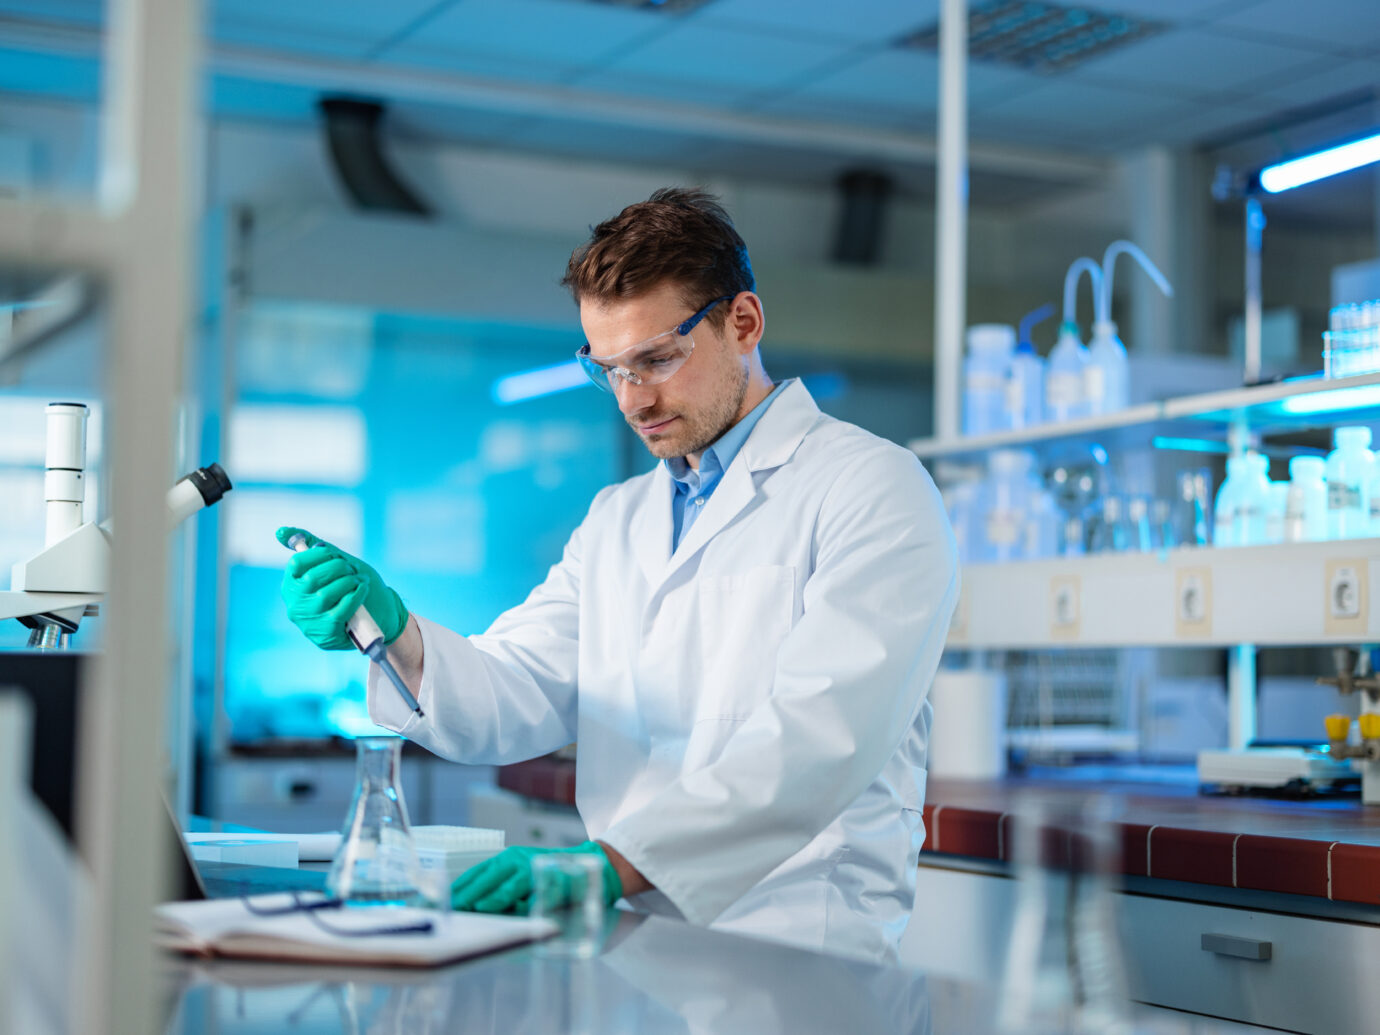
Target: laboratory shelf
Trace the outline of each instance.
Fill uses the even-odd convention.
[[[994,449],[1025,448],[1056,456],[1085,450],[1094,442],[1110,450],[1124,445],[1174,448],[1177,439],[1190,448],[1202,440],[1224,441],[1231,425],[1242,423],[1253,433],[1272,435],[1351,422],[1366,423],[1380,420],[1380,372],[1339,379],[1305,378],[1186,396],[1137,405],[1111,414],[986,435],[912,440],[908,447],[922,459],[974,460]]]
[[[1380,607],[1372,607],[1370,586],[1380,580],[1380,538],[1239,548],[1189,548],[1149,553],[1124,553],[968,566],[962,572],[962,594],[947,638],[950,648],[1008,648],[1180,646],[1230,646],[1242,643],[1271,646],[1380,642]]]

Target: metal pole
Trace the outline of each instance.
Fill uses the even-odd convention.
[[[122,1033],[159,1030],[149,912],[165,895],[170,834],[159,796],[167,691],[170,681],[168,590],[169,554],[164,498],[171,479],[174,402],[179,389],[190,285],[194,157],[200,4],[195,0],[113,0],[109,12],[101,203],[118,226],[118,253],[109,257],[110,337],[108,380],[112,432],[110,463],[114,523],[119,536],[111,563],[106,650],[83,723],[88,723],[84,780],[83,840],[95,883],[97,906],[84,942],[87,952],[81,1031]]]
[[[1259,381],[1261,373],[1262,349],[1261,253],[1266,220],[1261,205],[1255,197],[1247,197],[1245,204],[1245,302],[1244,325],[1244,360],[1243,383],[1253,384]]]
[[[1257,701],[1256,648],[1250,644],[1239,644],[1228,649],[1228,747],[1233,750],[1244,750],[1254,740],[1257,730]]]
[[[967,38],[967,0],[943,0],[940,22],[940,70],[936,217],[935,306],[934,335],[934,436],[940,439],[956,438],[959,428],[961,342],[965,322],[967,205],[968,195],[966,80]]]

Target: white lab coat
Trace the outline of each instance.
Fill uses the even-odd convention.
[[[504,764],[535,757],[578,739],[576,802],[590,836],[616,848],[659,890],[635,897],[633,905],[702,924],[865,958],[892,960],[913,901],[931,711],[927,697],[959,590],[955,544],[934,484],[910,452],[820,412],[804,385],[794,381],[780,394],[753,430],[680,546],[672,553],[671,480],[665,466],[601,491],[544,582],[482,635],[466,638],[419,617],[425,656],[419,721],[372,671],[368,698],[371,717],[445,757],[474,764]]]

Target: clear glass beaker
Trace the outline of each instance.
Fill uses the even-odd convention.
[[[1118,809],[1114,801],[1104,796],[1053,795],[1034,791],[1018,795],[1015,818],[1015,856],[1018,885],[1013,929],[1001,983],[997,1030],[1014,1035],[1126,1035],[1134,1030],[1130,1020],[1123,962],[1114,910],[1112,880],[1118,868],[1119,838],[1114,820]]]
[[[352,905],[435,905],[426,887],[414,845],[399,776],[402,739],[394,737],[365,737],[357,739],[357,771],[355,791],[342,831],[342,841],[332,863],[326,882],[327,893]]]

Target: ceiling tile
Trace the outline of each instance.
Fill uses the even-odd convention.
[[[860,109],[877,104],[899,110],[932,111],[936,104],[938,80],[938,62],[936,56],[922,52],[889,48],[862,56],[858,59],[802,81],[789,92],[788,96],[805,100],[826,101],[839,105],[853,105]]]
[[[1312,64],[1316,59],[1316,52],[1231,37],[1196,29],[1172,31],[1137,42],[1079,66],[1077,74],[1130,85],[1145,85],[1201,94],[1233,90],[1250,81]]]
[[[935,124],[934,108],[913,107],[905,108],[894,106],[884,101],[865,102],[836,100],[797,93],[791,93],[748,107],[753,114],[818,123],[822,122],[877,129],[888,129],[915,132],[932,132]]]
[[[792,117],[821,119],[918,132],[933,132],[938,90],[938,57],[919,51],[888,49],[867,54],[856,61],[803,82],[795,88],[765,100],[752,110]],[[968,95],[970,104],[999,100],[1047,81],[1024,71],[986,64],[970,63]]]
[[[1375,91],[1380,97],[1380,58],[1369,61],[1322,58],[1312,66],[1289,75],[1263,78],[1244,87],[1252,103],[1275,110],[1316,105],[1338,98],[1353,96],[1368,89]]]
[[[592,62],[614,51],[631,46],[639,38],[665,30],[676,22],[665,15],[562,0],[460,0],[380,54],[385,61],[433,63],[437,54],[451,53],[469,58],[509,59],[566,71]]]
[[[365,34],[329,31],[318,27],[261,22],[216,16],[212,25],[212,35],[216,43],[229,46],[351,60],[363,59],[376,45],[375,38]]]
[[[1010,137],[1013,141],[1038,143],[1042,137],[1045,143],[1056,145],[1078,145],[1098,141],[1128,124],[1141,123],[1165,117],[1183,103],[1152,90],[1127,91],[1055,81],[974,109],[969,113],[972,135],[994,140]]]
[[[802,3],[798,0],[717,0],[694,20],[703,25],[746,23],[790,33],[817,35],[835,41],[883,43],[892,41],[932,23],[938,18],[939,0],[854,0],[846,4],[824,3]]]
[[[376,62],[380,65],[431,69],[453,75],[532,84],[550,84],[564,81],[576,73],[578,66],[523,58],[516,55],[498,56],[490,54],[410,44],[389,49]]]
[[[246,23],[267,26],[279,25],[292,30],[315,29],[342,36],[355,36],[381,40],[406,28],[436,5],[436,0],[388,0],[387,4],[372,0],[332,0],[328,3],[294,2],[287,0],[210,0],[208,7],[216,24]]]
[[[1112,141],[1119,149],[1152,142],[1173,145],[1187,145],[1221,136],[1259,123],[1262,114],[1256,109],[1225,104],[1184,103],[1156,118],[1108,131]]]
[[[384,5],[368,0],[334,0],[329,4],[285,3],[279,0],[215,0],[209,12],[212,35],[218,43],[278,51],[288,51],[335,58],[365,59],[384,42],[415,23],[426,11],[435,6],[435,0],[394,0]]]
[[[669,92],[679,92],[691,101],[704,90],[743,97],[787,87],[846,56],[850,48],[840,44],[776,38],[757,33],[730,32],[688,22],[582,76],[581,83],[594,86],[606,81],[644,81],[650,86],[658,83]]]
[[[1098,9],[1132,15],[1149,20],[1176,23],[1192,23],[1205,20],[1223,13],[1244,9],[1261,0],[1094,0],[1092,6]]]
[[[1340,53],[1371,54],[1380,43],[1380,6],[1373,0],[1261,0],[1249,8],[1221,16],[1214,24],[1271,35],[1283,39],[1303,39],[1332,48]]]

